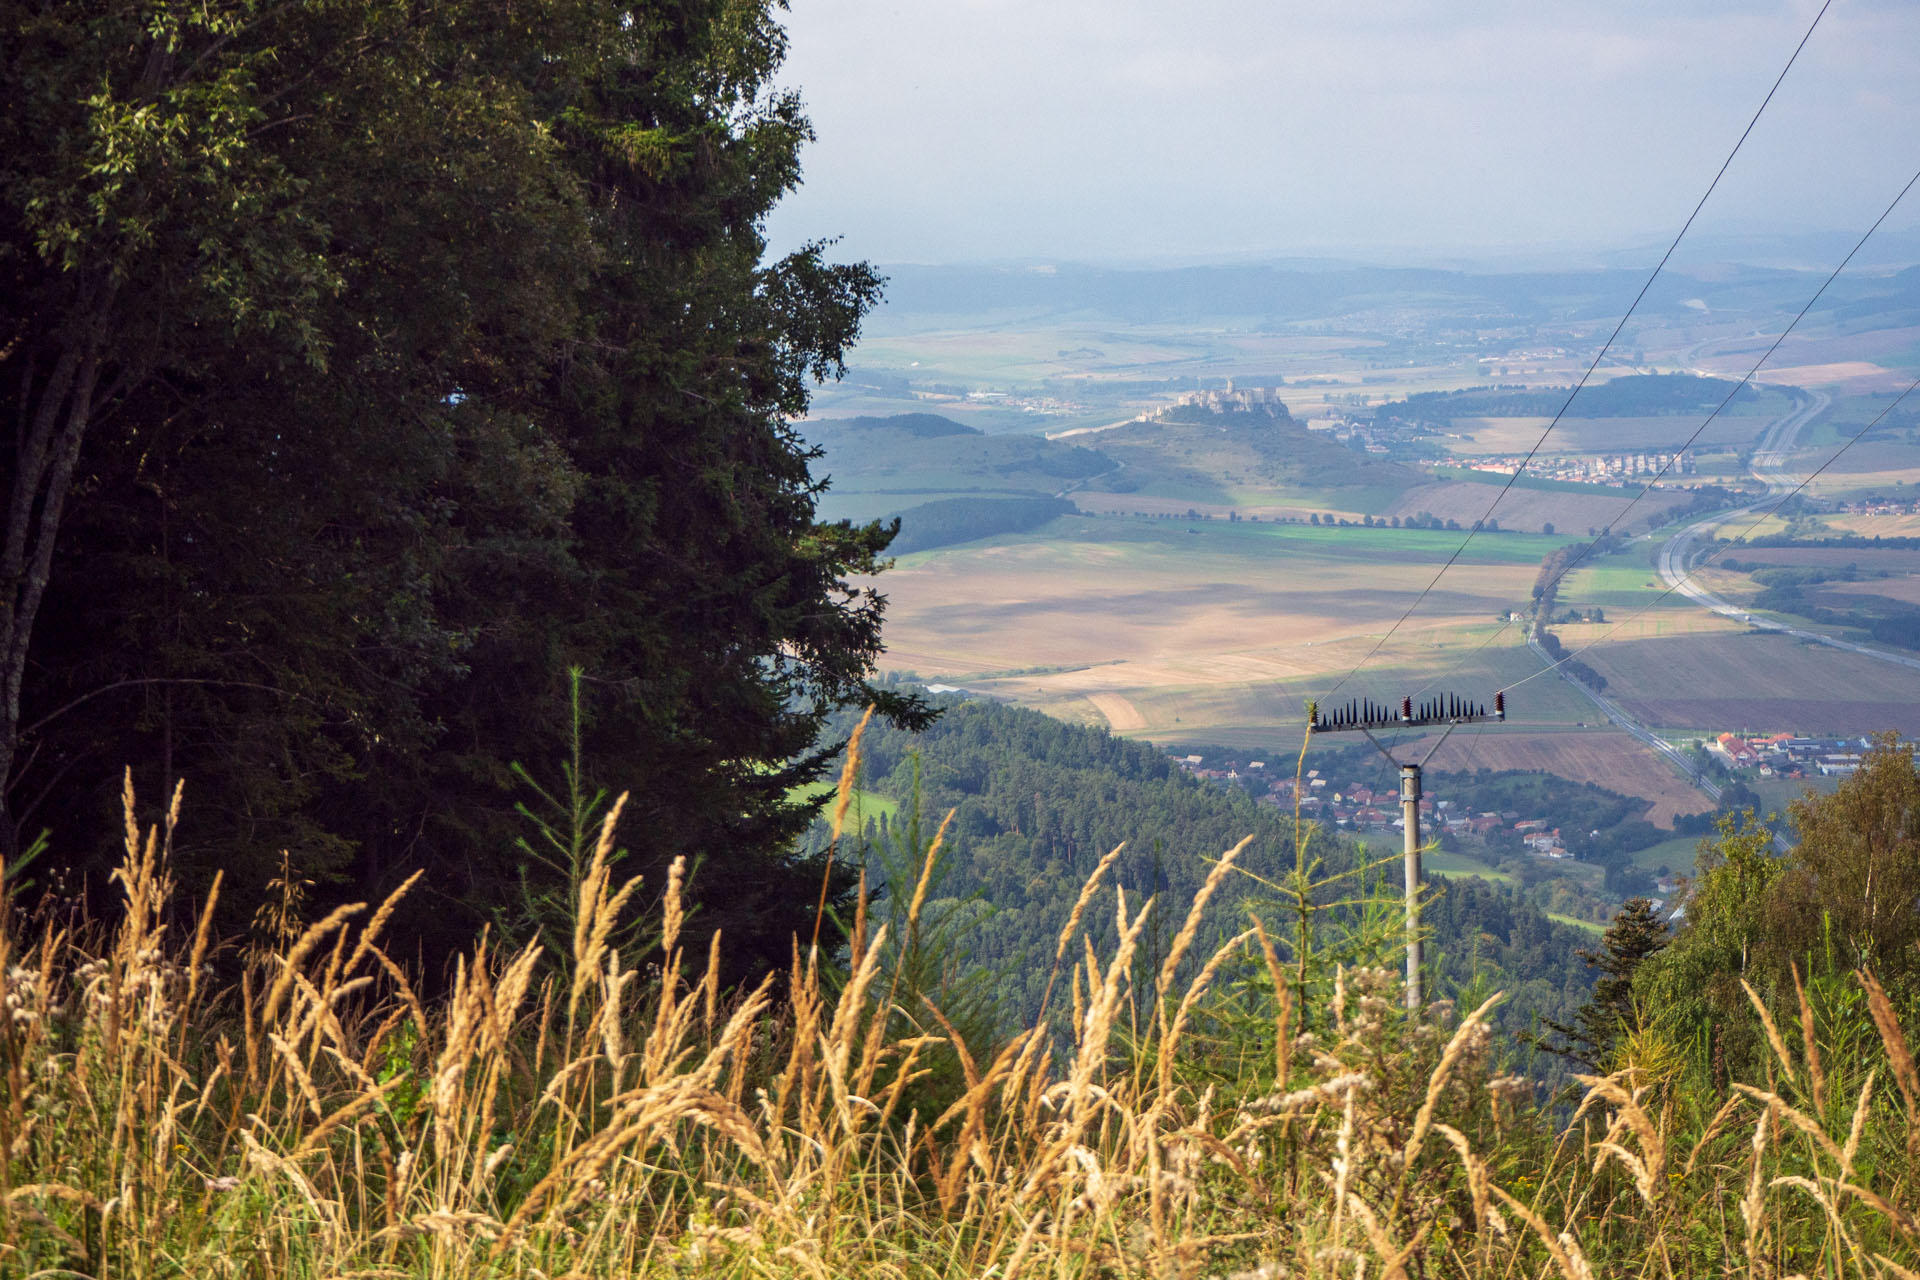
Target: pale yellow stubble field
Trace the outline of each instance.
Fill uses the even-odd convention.
[[[1360,560],[1348,555],[1248,555],[1244,526],[1236,546],[1210,545],[1201,533],[1114,544],[1068,537],[1010,539],[910,557],[879,581],[889,598],[884,666],[932,680],[954,681],[1072,720],[1106,723],[1117,731],[1157,738],[1299,725],[1303,705],[1366,658],[1368,675],[1350,691],[1395,698],[1442,674],[1498,632],[1497,640],[1459,675],[1484,696],[1539,669],[1515,626],[1501,627],[1495,616],[1527,600],[1537,566],[1529,561],[1457,564],[1412,618],[1376,655],[1368,653],[1433,577],[1434,560]],[[1548,723],[1572,723],[1583,711],[1544,680],[1534,710]]]

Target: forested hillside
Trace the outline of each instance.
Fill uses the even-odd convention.
[[[952,809],[930,910],[959,913],[952,964],[988,971],[1004,1026],[1032,1020],[1050,980],[1054,942],[1085,879],[1112,848],[1126,846],[1107,874],[1135,900],[1158,895],[1158,926],[1148,925],[1141,963],[1155,965],[1220,854],[1251,835],[1234,874],[1209,907],[1203,932],[1216,941],[1248,927],[1249,913],[1257,915],[1283,951],[1292,956],[1298,912],[1284,901],[1280,885],[1297,866],[1292,817],[1237,790],[1200,782],[1154,747],[1023,709],[947,696],[938,721],[920,733],[872,726],[862,740],[864,786],[903,803],[897,819],[854,813],[875,881],[885,876],[888,862],[919,865],[894,847],[916,843],[907,833],[917,787],[921,845]],[[1526,1028],[1536,1014],[1562,1019],[1587,998],[1592,973],[1575,952],[1588,938],[1551,920],[1511,889],[1482,881],[1436,883],[1426,917],[1443,995],[1478,980],[1511,992],[1502,1017],[1512,1029]],[[1318,867],[1316,944],[1349,962],[1401,966],[1399,845],[1366,848],[1316,829],[1307,834],[1307,858]],[[1330,905],[1370,894],[1389,900],[1381,909]],[[1089,920],[1094,938],[1111,940],[1112,920]],[[810,834],[816,848],[827,838],[823,821]],[[833,728],[851,730],[844,716]]]
[[[1731,395],[1730,405],[1741,405],[1757,399],[1758,392],[1724,379],[1682,374],[1628,375],[1580,389],[1569,410],[1581,417],[1625,417],[1692,414],[1710,411]],[[1378,406],[1375,415],[1413,421],[1452,421],[1458,418],[1508,416],[1552,416],[1567,405],[1571,387],[1531,387],[1515,385],[1475,387],[1456,391],[1424,392]]]
[[[1100,449],[1126,465],[1127,470],[1101,483],[1116,492],[1132,492],[1141,482],[1217,486],[1223,478],[1233,483],[1293,484],[1324,487],[1381,486],[1403,491],[1423,478],[1417,470],[1356,452],[1311,431],[1291,417],[1283,405],[1276,402],[1259,410],[1231,409],[1218,413],[1201,406],[1181,406],[1146,420],[1100,433]]]
[[[900,529],[888,549],[897,555],[970,541],[999,534],[1028,531],[1078,509],[1070,499],[1039,495],[1028,497],[946,498],[899,511]]]

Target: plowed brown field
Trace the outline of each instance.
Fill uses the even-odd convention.
[[[1603,644],[1587,652],[1585,659],[1609,680],[1608,692],[1645,723],[1666,727],[1729,730],[1854,733],[1893,728],[1908,733],[1920,732],[1920,673],[1844,651],[1803,644],[1790,637],[1755,632],[1642,639],[1625,644]]]
[[[1439,772],[1484,768],[1546,772],[1648,800],[1647,820],[1668,828],[1676,815],[1704,811],[1712,807],[1704,794],[1686,782],[1650,748],[1625,733],[1607,730],[1525,734],[1489,730],[1476,736],[1471,729],[1461,729],[1446,741],[1428,767]],[[1406,746],[1401,758],[1422,756],[1432,738]]]

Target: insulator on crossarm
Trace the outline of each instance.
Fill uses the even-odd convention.
[[[1497,718],[1503,721],[1505,716],[1505,710],[1504,691],[1500,691],[1496,693],[1495,702],[1495,714]]]

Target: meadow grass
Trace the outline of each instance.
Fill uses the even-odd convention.
[[[1649,1032],[1629,1037],[1611,1076],[1580,1078],[1576,1103],[1554,1111],[1533,1082],[1502,1072],[1484,998],[1462,1015],[1444,1001],[1407,1016],[1392,972],[1338,967],[1307,989],[1259,922],[1217,945],[1200,928],[1203,905],[1234,873],[1228,850],[1187,909],[1127,894],[1099,863],[1057,939],[1047,1008],[1034,1025],[995,1043],[963,1043],[929,994],[900,982],[886,928],[856,924],[852,953],[833,959],[796,941],[788,968],[740,991],[718,987],[720,939],[702,956],[682,953],[681,867],[664,886],[659,950],[625,957],[609,943],[637,890],[610,874],[616,805],[580,882],[568,955],[477,939],[443,998],[427,1002],[382,942],[396,902],[343,906],[273,942],[233,948],[212,936],[213,896],[192,911],[174,895],[167,864],[174,817],[144,835],[129,821],[113,919],[7,920],[0,941],[0,1274],[24,1277],[1096,1277],[1912,1276],[1920,1266],[1912,1152],[1920,1149],[1920,1076],[1888,999],[1860,975],[1871,1052],[1822,1055],[1808,1010],[1763,1011],[1775,1058],[1764,1079],[1706,1098],[1681,1087],[1677,1050]],[[1162,911],[1182,921],[1157,969],[1141,960],[1142,933]],[[929,1074],[950,1067],[951,1088],[928,1091]]]

